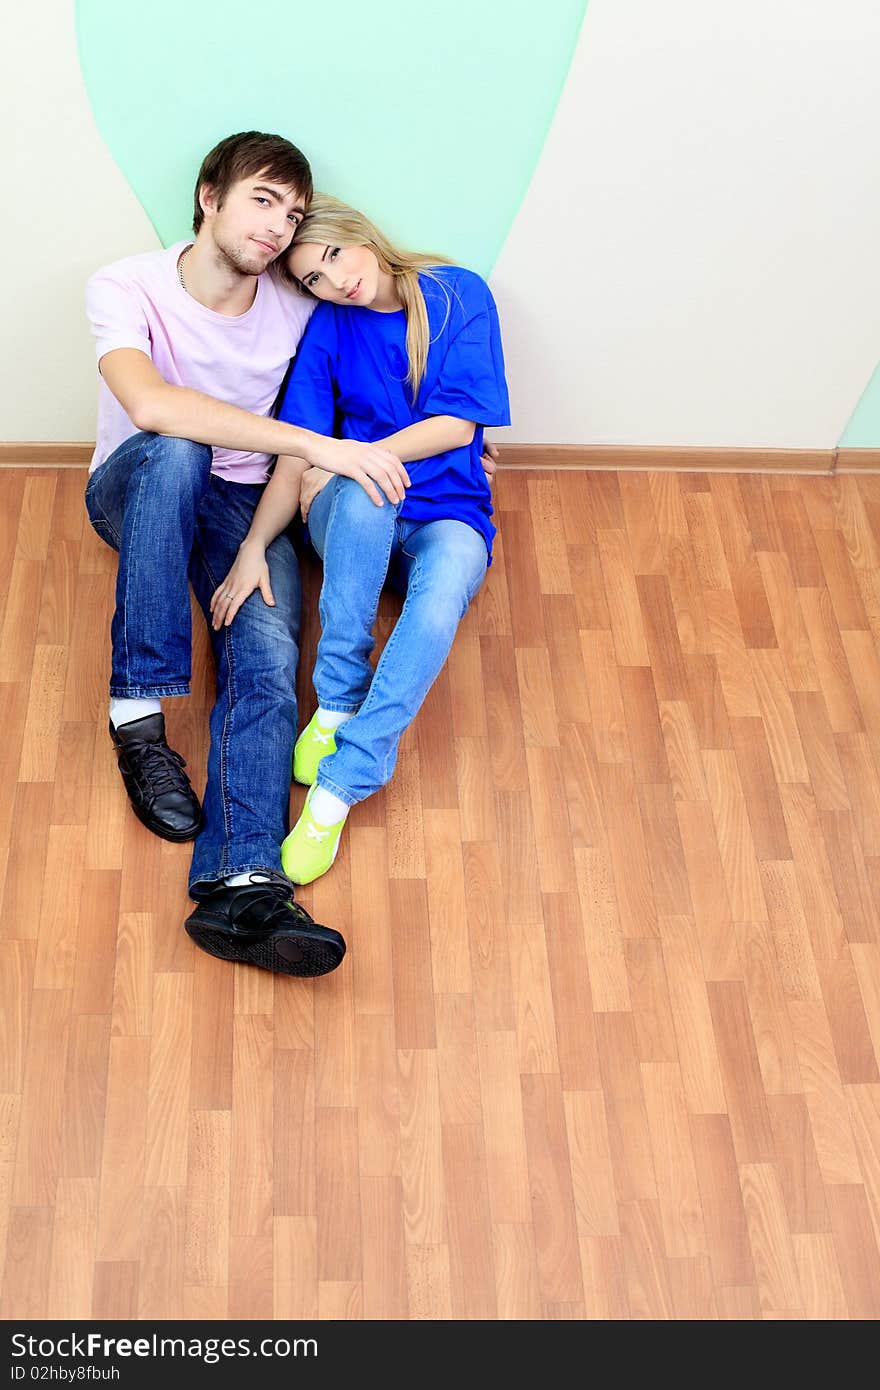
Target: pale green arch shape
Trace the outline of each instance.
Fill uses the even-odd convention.
[[[839,447],[880,449],[880,366],[879,364],[859,401],[840,440]]]
[[[567,75],[587,0],[440,0],[331,0],[330,5],[272,0],[156,0],[136,10],[116,0],[77,0],[77,34],[85,83],[102,136],[165,245],[189,233],[193,182],[202,157],[219,139],[237,130],[258,129],[285,134],[309,155],[317,185],[370,212],[387,233],[413,248],[440,251],[487,275],[528,187]]]

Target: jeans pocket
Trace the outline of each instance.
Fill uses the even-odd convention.
[[[114,529],[111,525],[105,518],[101,517],[94,518],[90,516],[90,522],[94,530],[100,538],[106,542],[111,548],[118,552],[120,547],[120,540]]]
[[[84,501],[90,523],[97,534],[117,552],[120,548],[120,538],[101,504],[96,484],[97,472],[90,477],[85,490]]]

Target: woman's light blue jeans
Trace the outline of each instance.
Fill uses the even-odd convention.
[[[481,534],[463,522],[448,519],[427,523],[400,518],[400,504],[376,506],[354,480],[336,476],[317,496],[308,515],[309,535],[325,566],[319,609],[322,630],[313,681],[320,705],[328,711],[358,712],[336,730],[337,751],[320,761],[317,782],[350,806],[382,787],[393,775],[400,738],[416,714],[447,659],[458,625],[487,571],[487,549]],[[369,662],[380,595],[386,577],[405,594],[403,609],[373,673]]]
[[[205,826],[195,842],[190,879],[190,895],[200,899],[225,876],[260,869],[281,876],[280,845],[288,829],[290,769],[297,724],[295,688],[301,597],[298,561],[286,534],[275,540],[266,552],[276,606],[267,606],[258,590],[245,601],[232,624],[216,633],[210,625],[209,607],[212,594],[231,568],[263,491],[263,486],[230,482],[211,473],[211,448],[191,441],[141,432],[128,439],[90,476],[86,492],[87,511],[95,531],[120,554],[112,630],[111,696],[130,697],[187,695],[191,661],[190,582],[207,620],[217,673],[216,701],[211,713],[207,784],[203,801]]]

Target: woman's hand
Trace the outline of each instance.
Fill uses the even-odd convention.
[[[325,470],[317,467],[311,467],[303,474],[301,486],[300,503],[302,518],[305,523],[312,504],[318,494],[331,480],[333,475]]]
[[[239,548],[238,555],[226,578],[215,590],[210,603],[213,627],[216,632],[224,625],[229,626],[244,602],[258,587],[267,606],[275,606],[265,549],[258,541],[250,541],[246,538]]]

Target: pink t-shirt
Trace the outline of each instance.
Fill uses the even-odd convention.
[[[87,283],[86,308],[96,341],[98,360],[114,349],[133,348],[147,353],[167,383],[191,388],[261,416],[270,416],[290,359],[294,356],[315,302],[283,283],[271,268],[259,277],[253,305],[243,314],[233,318],[214,312],[189,295],[180,284],[176,263],[187,242],[181,242],[167,249],[126,258],[97,271]],[[97,442],[90,473],[123,442],[138,431],[102,378],[99,387]],[[268,478],[269,455],[214,447],[212,473],[240,483],[262,483]]]

